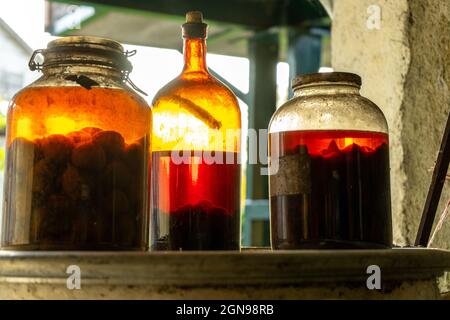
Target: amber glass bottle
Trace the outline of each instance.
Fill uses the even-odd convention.
[[[199,12],[189,12],[187,16],[187,22],[183,25],[184,51],[185,64],[182,73],[158,92],[153,102],[152,168],[152,200],[151,211],[152,217],[151,238],[152,248],[156,250],[238,250],[240,243],[240,136],[241,120],[240,111],[236,97],[227,87],[209,74],[206,64],[206,27]]]
[[[151,110],[142,98],[125,84],[131,66],[121,45],[115,41],[91,37],[66,37],[49,42],[47,49],[36,51],[30,62],[30,68],[43,71],[42,77],[18,93],[13,99],[8,111],[6,148],[7,154],[1,246],[8,249],[42,250],[145,250],[148,246],[148,176],[150,156]],[[34,61],[36,53],[43,54],[44,61],[42,65]]]

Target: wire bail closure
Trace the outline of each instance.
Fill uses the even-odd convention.
[[[129,71],[122,71],[122,78],[123,82],[129,84],[133,89],[146,96],[148,96],[148,94],[135,85],[129,77]]]
[[[134,56],[137,52],[137,50],[133,50],[129,51],[127,50],[122,54],[125,58],[126,63],[124,63],[121,71],[122,77],[123,82],[130,85],[133,89],[142,94],[148,97],[148,94],[135,85],[129,77],[129,75],[132,70],[132,65],[128,62],[127,58]],[[33,53],[29,61],[28,66],[31,71],[42,71],[43,69],[44,63],[40,63],[36,61],[36,56],[40,55],[44,56],[46,49],[36,49]]]
[[[36,56],[40,54],[41,55],[43,55],[44,51],[44,49],[38,49],[34,51],[29,61],[28,65],[30,70],[33,71],[41,71],[43,66],[43,64],[39,64],[41,63],[35,61]]]
[[[134,50],[128,51],[128,50],[124,52],[124,55],[128,58],[133,56],[136,55],[137,51],[138,50]]]
[[[123,81],[131,86],[133,89],[146,96],[148,96],[148,94],[135,85],[129,77],[129,75],[132,70],[122,70],[122,73]],[[124,53],[124,56],[127,58],[134,56],[137,52],[137,50],[133,50],[129,51],[127,49]]]

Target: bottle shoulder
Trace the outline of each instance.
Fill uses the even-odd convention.
[[[152,111],[155,128],[167,128],[171,126],[173,132],[189,127],[190,131],[199,129],[200,131],[204,129],[224,132],[228,129],[241,129],[241,111],[237,99],[229,89],[217,80],[213,78],[191,79],[187,79],[180,76],[170,82],[159,91],[153,100],[152,107]],[[154,136],[165,135],[164,131],[154,130]],[[185,133],[179,135],[185,136]]]
[[[198,77],[185,76],[182,74],[168,83],[158,91],[153,100],[152,105],[155,106],[162,100],[173,97],[181,97],[185,99],[209,101],[214,104],[234,106],[238,107],[238,102],[236,97],[232,90],[216,78],[209,74],[206,76],[203,75]]]
[[[324,95],[302,96],[295,97],[281,105],[273,115],[269,124],[269,131],[273,132],[303,130],[360,130],[381,132],[388,133],[388,127],[386,119],[380,108],[370,100],[358,94],[339,94],[335,95]]]

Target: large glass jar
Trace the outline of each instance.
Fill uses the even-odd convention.
[[[391,247],[392,241],[389,166],[388,127],[384,116],[379,108],[373,103],[359,94],[361,78],[355,74],[335,72],[298,76],[293,82],[294,97],[279,108],[272,117],[269,127],[269,136],[270,174],[269,178],[272,245],[274,249],[333,248],[382,248]]]
[[[231,91],[209,73],[206,64],[206,31],[207,25],[203,23],[201,12],[192,12],[187,14],[187,22],[183,24],[184,54],[185,65],[182,73],[159,91],[153,101],[152,171],[151,240],[152,249],[159,250],[238,250],[240,246],[240,180],[241,166],[239,162],[241,117],[237,99]]]
[[[43,71],[42,77],[16,94],[8,109],[6,146],[7,154],[4,195],[4,207],[1,243],[2,248],[21,250],[81,250],[145,250],[148,246],[149,159],[151,131],[151,109],[141,97],[125,84],[132,68],[127,58],[130,54],[116,41],[91,37],[76,36],[60,38],[49,43],[46,50],[37,50],[30,61],[30,69]],[[35,62],[36,55],[43,55],[43,64]]]

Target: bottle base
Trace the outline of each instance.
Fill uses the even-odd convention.
[[[4,245],[0,246],[0,250],[15,251],[148,251],[148,247],[141,247],[121,245],[105,244],[94,244],[78,245],[56,244],[21,244],[19,245]]]
[[[158,242],[151,246],[151,251],[240,251],[240,248],[241,249],[239,245],[217,246],[198,245],[194,246],[190,245],[191,246],[182,246],[178,247],[176,246],[170,245],[166,242],[158,241]]]
[[[393,245],[388,245],[383,243],[379,243],[358,241],[332,240],[318,240],[314,241],[305,241],[294,243],[280,242],[275,245],[271,245],[274,250],[294,250],[311,249],[315,250],[338,249],[391,249]]]

